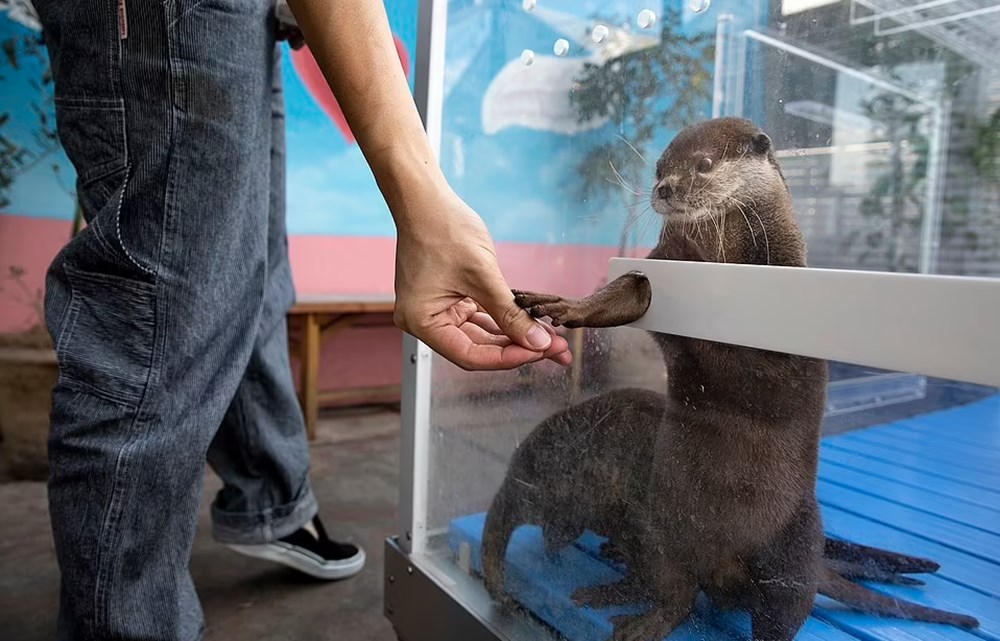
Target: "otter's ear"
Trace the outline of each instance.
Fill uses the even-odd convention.
[[[766,154],[771,148],[772,143],[770,138],[767,134],[760,132],[754,136],[752,143],[752,147],[757,154]]]

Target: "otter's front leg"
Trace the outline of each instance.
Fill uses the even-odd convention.
[[[648,309],[651,299],[651,288],[648,280],[641,272],[631,271],[612,281],[590,296],[580,299],[568,299],[555,295],[513,290],[516,304],[537,318],[550,317],[553,326],[578,327],[613,327],[625,325],[639,319]]]

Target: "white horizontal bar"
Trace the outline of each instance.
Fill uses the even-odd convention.
[[[1000,387],[1000,279],[671,261],[613,258],[609,267],[609,281],[633,269],[644,272],[652,285],[652,302],[645,315],[631,326],[643,329],[911,373]]]
[[[883,19],[892,18],[907,13],[911,13],[943,5],[955,4],[955,0],[931,0],[914,5],[890,10],[883,10],[872,3],[861,0],[857,0],[856,4],[852,3],[851,10],[850,25],[855,26]],[[855,16],[855,7],[857,3],[864,6],[875,13],[859,18]]]
[[[992,5],[945,16],[934,18],[929,18],[923,21],[917,22],[904,23],[899,26],[886,29],[881,28],[881,20],[876,23],[875,35],[880,36],[889,35],[914,30],[918,31],[929,27],[953,22],[961,20],[967,20],[974,17],[1000,11],[1000,5]]]
[[[846,75],[855,78],[909,99],[914,102],[934,108],[935,103],[902,87],[855,68],[843,64],[817,53],[812,52],[779,39],[754,30],[746,30],[742,33],[747,37],[758,41]]]

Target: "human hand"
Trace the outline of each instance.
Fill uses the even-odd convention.
[[[567,342],[548,325],[536,321],[515,304],[513,294],[501,274],[492,240],[481,218],[453,193],[433,191],[423,199],[411,193],[406,207],[425,207],[420,226],[400,226],[396,254],[396,303],[394,321],[399,328],[415,336],[453,363],[467,370],[509,369],[546,358],[565,366],[573,360]]]

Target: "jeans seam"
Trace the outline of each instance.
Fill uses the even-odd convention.
[[[170,29],[174,27],[178,23],[186,16],[193,11],[199,8],[204,2],[204,0],[199,0],[184,10],[181,14],[176,16],[172,21],[167,24],[167,28]],[[174,1],[168,0],[167,5],[173,5]]]
[[[77,320],[79,310],[78,299],[75,289],[70,284],[70,298],[67,310],[67,314],[62,323],[58,334],[55,340],[54,347],[57,353],[65,345],[66,337],[71,336]]]
[[[117,208],[115,214],[116,237],[119,245],[127,258],[133,265],[151,276],[155,276],[155,272],[139,262],[131,253],[126,246],[123,240],[121,232],[121,213],[123,206],[125,196],[131,177],[131,165],[126,165],[126,177],[119,196]],[[126,150],[127,148],[127,139],[126,141]]]
[[[120,548],[120,541],[114,540],[109,542],[108,531],[114,531],[120,518],[124,505],[123,495],[129,486],[125,481],[129,473],[130,461],[130,452],[136,445],[137,428],[142,422],[143,410],[146,404],[150,380],[152,376],[152,365],[147,373],[147,379],[141,396],[135,407],[135,416],[129,427],[127,441],[120,448],[116,459],[112,490],[107,514],[102,525],[101,539],[105,544],[98,553],[97,565],[98,569],[98,579],[95,588],[95,615],[101,618],[101,624],[106,625],[110,619],[107,608],[102,606],[110,605],[105,598],[111,581],[110,571],[117,565],[115,558],[107,559],[103,558],[112,551]],[[161,333],[158,318],[155,326],[153,341]]]
[[[100,231],[101,227],[100,223],[96,218],[92,223],[95,228],[94,239],[108,252],[109,256],[114,257],[118,255],[118,250],[110,244],[108,240],[104,237],[102,232]],[[124,185],[122,188],[122,193],[124,193]]]

